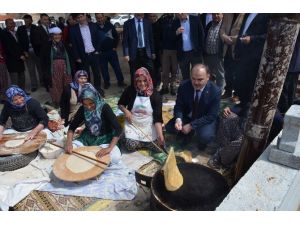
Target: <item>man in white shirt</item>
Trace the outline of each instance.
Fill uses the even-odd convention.
[[[99,60],[99,56],[100,42],[99,38],[100,34],[96,24],[87,21],[87,16],[83,12],[78,14],[73,14],[73,18],[77,20],[78,24],[77,24],[70,28],[70,36],[74,58],[77,64],[77,70],[82,69],[86,70],[89,74],[89,67],[91,67],[93,73],[94,79],[94,85],[101,95],[104,96],[104,92],[101,86],[101,80]]]

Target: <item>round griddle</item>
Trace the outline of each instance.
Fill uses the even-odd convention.
[[[178,167],[184,179],[183,184],[177,191],[167,191],[165,187],[164,176],[162,171],[158,171],[154,176],[151,183],[151,208],[154,210],[203,210],[201,211],[214,210],[221,203],[229,191],[229,188],[226,181],[222,175],[211,169],[199,164],[189,163],[179,163]]]
[[[42,131],[31,140],[29,140],[19,146],[18,146],[14,148],[7,148],[5,145],[6,142],[12,140],[23,140],[24,138],[28,133],[18,133],[14,134],[4,135],[0,141],[0,156],[10,155],[19,154],[28,154],[33,152],[37,150],[46,143],[47,135]]]
[[[72,182],[82,181],[90,179],[99,175],[105,170],[110,161],[110,157],[109,154],[108,154],[98,159],[106,163],[107,165],[94,161],[73,153],[73,155],[89,162],[95,166],[84,172],[79,173],[75,173],[66,167],[66,163],[68,159],[71,155],[66,153],[61,155],[56,159],[56,160],[53,166],[53,172],[56,177],[62,180]],[[84,154],[85,151],[93,152],[97,153],[100,149],[100,147],[98,146],[84,146],[86,147],[82,147],[74,149],[74,150],[83,154]]]

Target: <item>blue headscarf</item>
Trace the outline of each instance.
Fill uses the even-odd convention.
[[[81,102],[85,99],[89,99],[93,101],[94,102],[96,106],[95,110],[91,111],[87,109],[84,106],[84,110],[85,124],[86,126],[89,130],[92,135],[97,136],[100,134],[102,122],[101,117],[102,111],[103,105],[104,107],[105,102],[100,96],[100,95],[96,89],[89,83],[85,83],[81,88],[80,94],[79,98]]]
[[[6,94],[8,101],[12,107],[16,109],[20,109],[24,107],[26,104],[31,98],[30,96],[26,95],[25,91],[20,88],[16,85],[12,85],[6,90]],[[20,105],[13,104],[13,98],[17,95],[24,97],[25,101],[24,104]]]
[[[75,90],[76,91],[80,90],[79,89],[79,85],[78,80],[81,76],[84,76],[88,78],[88,73],[84,70],[79,70],[75,73],[73,81],[70,84],[71,88]]]

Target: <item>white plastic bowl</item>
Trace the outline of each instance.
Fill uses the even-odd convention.
[[[44,158],[49,159],[54,159],[58,157],[64,150],[61,148],[55,146],[48,143],[47,143],[41,148],[40,148],[39,152],[41,153]]]

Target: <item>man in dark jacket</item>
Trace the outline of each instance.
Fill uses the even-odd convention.
[[[152,60],[156,57],[154,50],[152,27],[150,23],[147,19],[144,19],[144,14],[140,13],[136,13],[134,18],[129,20],[124,23],[123,36],[123,51],[125,60],[129,63],[130,68],[131,80],[131,85],[133,85],[133,79],[135,72],[138,68],[143,67],[147,68],[151,76],[154,84],[155,82],[155,78],[153,72],[153,64]]]
[[[174,21],[174,26],[176,33],[177,47],[177,51],[178,59],[182,75],[184,80],[190,78],[190,70],[191,66],[193,66],[198,63],[202,63],[203,59],[204,41],[204,31],[202,26],[198,17],[196,16],[180,13],[178,15],[178,19]]]
[[[100,58],[100,66],[102,74],[104,81],[104,88],[106,89],[110,87],[110,78],[108,68],[108,62],[111,65],[115,73],[118,82],[118,86],[123,87],[127,85],[124,82],[124,78],[121,70],[117,53],[117,48],[119,40],[119,36],[114,26],[108,21],[107,20],[103,13],[96,13],[95,16],[97,21],[96,25],[97,25],[101,33],[101,37]]]
[[[209,80],[210,74],[208,67],[202,64],[196,64],[192,70],[191,79],[188,79],[182,82],[178,90],[176,102],[174,109],[174,118],[169,121],[166,126],[167,132],[174,133],[178,133],[184,136],[185,139],[195,134],[196,134],[201,150],[215,139],[217,125],[217,119],[220,106],[221,91],[213,82]]]
[[[42,80],[42,74],[39,57],[37,56],[36,51],[37,50],[34,45],[34,35],[37,31],[37,26],[32,24],[32,16],[28,14],[27,14],[23,16],[24,22],[25,20],[25,25],[20,26],[17,31],[17,35],[19,38],[20,45],[22,46],[26,59],[25,63],[26,63],[28,70],[30,78],[31,84],[31,91],[33,92],[37,90],[38,86],[38,82],[36,72],[36,68],[37,68],[40,80],[41,82]]]
[[[25,59],[25,55],[23,51],[22,47],[19,42],[19,40],[15,31],[15,22],[11,19],[6,19],[5,21],[6,27],[3,32],[2,37],[3,45],[6,57],[6,61],[7,69],[10,75],[11,80],[11,84],[17,85],[23,89],[24,91],[25,89],[25,72],[24,74],[25,68],[24,63]]]

